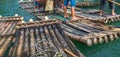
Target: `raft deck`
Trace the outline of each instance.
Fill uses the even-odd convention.
[[[15,47],[13,54],[13,57],[24,57],[22,56],[29,57],[39,56],[52,57],[56,57],[60,56],[65,57],[73,57],[75,56],[80,57],[84,57],[77,49],[65,34],[61,28],[59,23],[62,21],[54,20],[50,20],[46,21],[41,21],[31,22],[19,24],[17,26],[17,32],[19,32],[15,35],[20,35],[16,37],[17,39]]]

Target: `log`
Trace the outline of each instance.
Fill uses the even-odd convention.
[[[24,39],[24,34],[25,36],[23,28],[20,33],[20,35],[21,35],[17,41],[18,41],[17,47],[15,48],[17,48],[14,55],[13,56],[17,57],[21,57],[23,53],[23,49]]]
[[[31,55],[36,54],[35,44],[36,42],[34,36],[34,32],[33,28],[30,28],[30,33],[29,31],[30,37],[30,56],[33,56]]]

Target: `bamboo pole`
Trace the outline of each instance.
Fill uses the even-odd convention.
[[[30,35],[30,53],[31,55],[36,54],[35,43],[36,43],[34,35],[34,31],[33,28],[31,28],[29,33]]]
[[[30,43],[29,45],[30,41],[29,43],[30,39],[30,37],[28,33],[29,33],[26,27],[25,32],[25,38],[24,49],[24,53],[25,51],[24,56],[26,57],[30,57]]]
[[[73,57],[79,57],[76,55],[72,52],[66,49],[64,49],[64,51],[71,55]]]
[[[108,1],[113,3],[119,6],[120,6],[120,3],[110,0],[108,0]]]
[[[21,35],[18,41],[19,41],[17,45],[18,45],[16,51],[15,57],[21,57],[22,55],[23,50],[24,38],[24,30],[21,30],[20,36]]]

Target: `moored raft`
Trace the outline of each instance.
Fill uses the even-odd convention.
[[[17,32],[19,33],[15,34],[20,36],[16,36],[17,39],[14,51],[12,56],[15,57],[24,57],[22,56],[29,57],[43,56],[48,57],[60,57],[58,56],[62,57],[60,56],[65,57],[84,57],[77,49],[73,44],[64,33],[62,29],[60,27],[59,23],[61,23],[61,21],[55,20],[49,20],[45,21],[41,21],[31,22],[26,23],[18,24],[16,28],[17,28]]]
[[[62,28],[67,35],[71,38],[78,41],[88,45],[88,46],[92,46],[93,44],[104,43],[102,42],[108,43],[109,41],[113,41],[114,39],[118,39],[118,38],[120,35],[120,30],[119,32],[120,28],[115,28],[111,26],[107,26],[99,23],[95,23],[94,21],[87,20],[85,21],[84,19],[84,21],[80,19],[79,20],[69,21],[63,22],[61,25]],[[118,30],[115,30],[116,29]]]
[[[15,27],[17,24],[22,22],[23,18],[24,17],[18,16],[11,16],[7,17],[1,17],[0,20],[0,36],[4,36],[13,35],[14,34],[16,30]]]
[[[83,9],[76,7],[76,16],[81,17],[84,19],[94,20],[94,21],[102,23],[109,23],[117,21],[120,21],[120,15],[119,14],[117,15],[111,16],[113,15],[111,15],[106,12],[104,12],[104,16],[101,16],[99,15],[100,11],[96,9]],[[59,14],[60,12],[63,13],[63,10],[60,8],[57,8],[58,11],[60,11]],[[67,13],[70,14],[71,14],[71,12],[69,8]]]

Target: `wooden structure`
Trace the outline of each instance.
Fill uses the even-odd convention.
[[[14,36],[16,29],[15,29],[17,24],[21,22],[23,18],[24,17],[17,16],[13,16],[9,17],[0,17],[0,57],[8,56],[7,55],[9,48],[11,48],[11,46],[15,39]]]
[[[104,43],[102,42],[108,43],[108,41],[113,41],[114,39],[118,39],[118,38],[120,35],[120,28],[115,28],[111,26],[102,25],[102,24],[92,21],[85,19],[87,20],[78,19],[80,20],[68,21],[62,23],[64,24],[61,24],[61,26],[65,33],[71,38],[80,42],[87,44],[88,46],[92,46],[93,44]]]
[[[18,24],[16,28],[17,28],[17,33],[15,34],[19,36],[16,36],[16,43],[14,48],[12,57],[37,57],[37,56],[40,57],[38,56],[53,57],[71,57],[75,56],[80,57],[84,57],[77,49],[69,39],[64,33],[60,26],[60,24],[58,24],[62,21],[54,20],[50,20],[46,21],[42,21],[30,22],[26,23]]]

